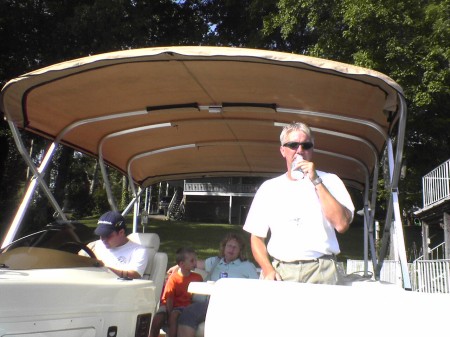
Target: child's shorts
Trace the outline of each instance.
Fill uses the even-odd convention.
[[[165,305],[161,305],[156,313],[157,314],[167,314],[167,310]],[[174,310],[172,311],[177,311],[181,313],[183,311],[184,307],[176,307],[172,309]]]

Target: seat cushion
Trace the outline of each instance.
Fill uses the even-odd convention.
[[[153,265],[154,258],[159,248],[160,244],[160,239],[158,234],[154,233],[132,233],[128,235],[129,240],[130,240],[141,245],[147,249],[149,253],[148,262],[144,274],[143,278],[149,279],[150,275]]]

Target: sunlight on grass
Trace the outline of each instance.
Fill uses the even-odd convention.
[[[166,252],[169,257],[169,265],[175,264],[175,253],[178,248],[185,247],[192,247],[197,253],[199,259],[205,259],[205,258],[218,255],[220,242],[230,232],[238,233],[244,237],[245,242],[249,243],[249,235],[243,231],[241,226],[237,225],[199,223],[196,223],[151,219],[148,231],[156,233],[160,236],[161,242],[161,246],[160,250]],[[251,256],[249,249],[247,249],[247,256]]]

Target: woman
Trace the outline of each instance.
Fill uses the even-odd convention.
[[[239,278],[258,278],[257,270],[254,264],[247,260],[245,243],[241,237],[234,233],[230,233],[221,241],[220,246],[219,256],[211,257],[204,260],[197,260],[197,268],[201,269],[206,271],[208,275],[206,279],[215,281],[222,277]]]
[[[241,237],[234,233],[230,233],[221,241],[219,256],[209,258],[203,261],[198,259],[197,264],[197,268],[205,270],[208,275],[207,279],[215,281],[222,277],[237,278],[249,278],[258,279],[258,274],[255,265],[246,259],[246,254],[245,243]],[[205,321],[208,305],[208,301],[204,302],[195,302],[184,309],[178,320],[178,337],[194,337],[197,329],[200,324]]]

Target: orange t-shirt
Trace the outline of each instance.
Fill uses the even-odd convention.
[[[192,303],[192,294],[188,292],[188,286],[190,282],[202,282],[203,280],[202,275],[192,272],[187,276],[183,276],[177,272],[173,272],[170,276],[167,281],[164,288],[161,299],[161,304],[164,305],[166,304],[167,298],[173,296],[173,307],[185,307]]]

